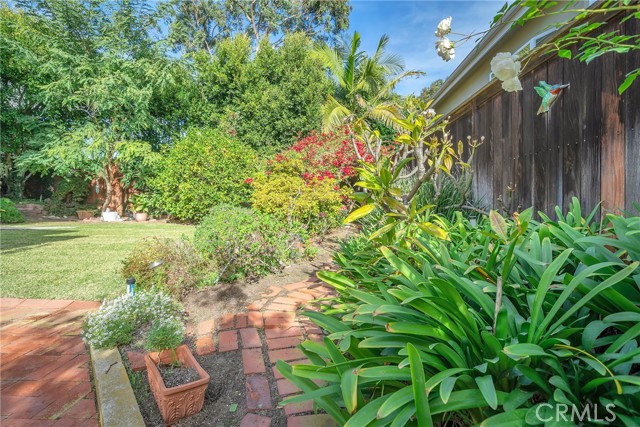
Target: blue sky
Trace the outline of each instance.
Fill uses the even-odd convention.
[[[446,62],[436,55],[435,46],[436,39],[434,32],[441,19],[452,16],[452,28],[454,32],[468,34],[486,30],[495,14],[505,1],[462,1],[450,0],[446,1],[370,0],[351,0],[352,9],[349,32],[358,31],[361,35],[363,49],[369,52],[373,52],[382,34],[388,34],[390,38],[387,50],[400,55],[404,60],[406,69],[419,70],[428,73],[425,77],[408,79],[398,85],[397,92],[403,95],[418,94],[422,88],[439,78],[445,79],[471,50],[475,45],[475,38],[456,48],[456,55],[454,60]],[[452,36],[451,40],[457,40],[456,36]]]

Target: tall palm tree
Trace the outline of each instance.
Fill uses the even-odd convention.
[[[378,120],[388,126],[393,126],[392,119],[400,117],[400,109],[392,98],[394,88],[404,78],[423,75],[421,71],[404,71],[403,61],[398,55],[384,52],[390,38],[383,34],[372,57],[360,49],[361,41],[359,32],[355,32],[349,41],[342,41],[337,47],[331,47],[326,44],[317,45],[314,50],[314,54],[330,72],[336,84],[335,96],[329,96],[323,108],[323,125],[325,132],[346,125],[352,130],[358,132],[365,132],[371,129],[371,125]]]

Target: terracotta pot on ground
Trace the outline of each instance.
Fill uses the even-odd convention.
[[[94,211],[90,210],[77,210],[76,213],[78,217],[79,220],[82,220],[92,218],[94,215]]]
[[[147,221],[148,215],[147,213],[143,212],[136,212],[135,215],[135,220],[138,222],[143,222]]]
[[[198,413],[203,408],[205,393],[210,380],[209,374],[198,364],[190,350],[186,345],[181,345],[176,350],[178,360],[182,365],[196,369],[201,379],[190,383],[170,388],[166,388],[157,365],[159,357],[162,363],[170,363],[171,359],[168,352],[146,354],[145,358],[150,386],[163,418],[167,425],[171,425],[181,419]]]

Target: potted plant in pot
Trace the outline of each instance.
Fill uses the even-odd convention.
[[[144,194],[140,193],[132,196],[131,202],[134,213],[135,220],[138,222],[142,222],[146,221],[148,217],[148,213],[150,206],[150,200],[148,196]]]
[[[79,220],[81,220],[93,218],[96,214],[96,209],[80,205],[76,211],[76,214]]]
[[[187,345],[182,345],[184,331],[182,323],[174,317],[154,322],[148,333],[145,348],[151,352],[145,355],[149,383],[162,416],[166,424],[170,425],[181,419],[195,414],[202,409],[206,390],[210,380],[208,373],[199,365]]]

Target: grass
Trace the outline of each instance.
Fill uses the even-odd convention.
[[[125,290],[125,280],[120,273],[123,260],[137,243],[146,237],[159,236],[174,238],[184,235],[191,236],[194,230],[193,226],[159,223],[83,223],[56,222],[52,223],[23,224],[15,226],[2,226],[0,233],[0,297],[95,300],[101,300],[122,294]]]

